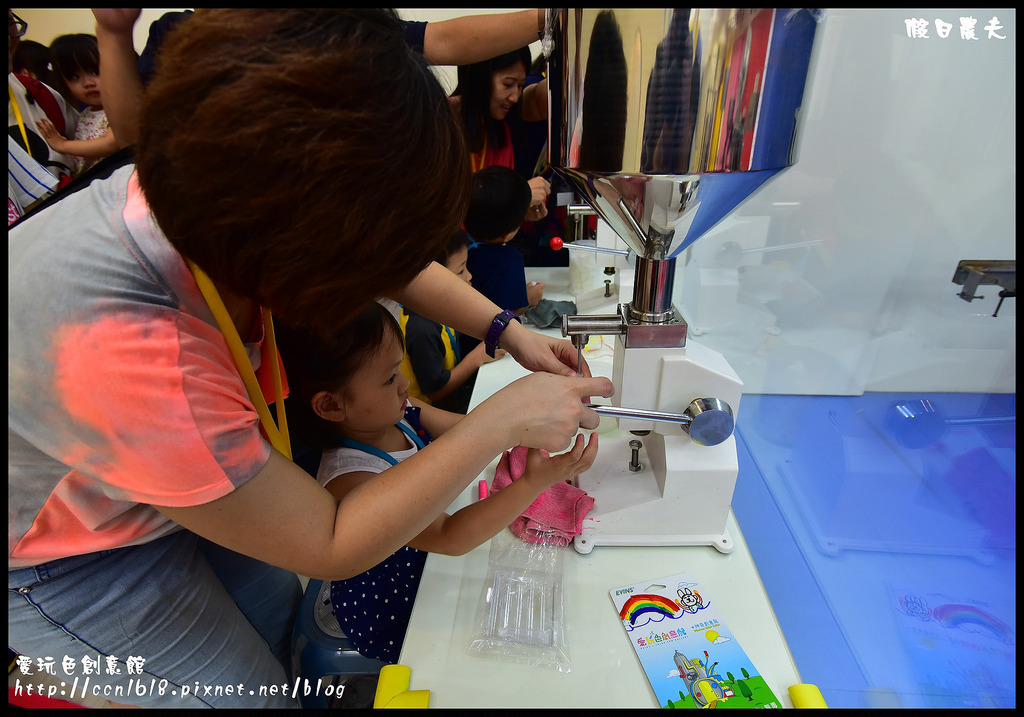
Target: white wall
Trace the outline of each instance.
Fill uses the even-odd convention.
[[[744,381],[747,393],[856,394],[866,391],[1015,392],[1015,299],[1007,299],[993,319],[999,286],[980,287],[985,299],[965,303],[952,279],[960,259],[1015,260],[1015,12],[1011,10],[842,10],[826,10],[816,38],[796,164],[778,175],[719,225],[680,256],[675,299],[691,326],[691,336],[723,353]],[[815,240],[817,244],[789,250],[744,253],[738,271],[722,265],[721,250],[729,240],[749,249]],[[978,41],[961,40],[958,35],[959,15],[978,17]],[[929,19],[929,39],[912,39],[907,35],[906,18]],[[993,16],[1000,20],[1005,40],[989,39],[982,28]],[[946,40],[935,36],[935,17],[955,25]]]
[[[24,39],[34,40],[48,46],[57,36],[65,34],[82,33],[95,34],[95,20],[89,8],[36,9],[23,9],[15,8],[14,11],[29,24],[29,29]],[[180,8],[173,9],[143,9],[140,18],[136,24],[133,35],[136,51],[141,53],[145,46],[150,24],[167,12],[184,10]]]

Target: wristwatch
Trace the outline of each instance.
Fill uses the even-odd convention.
[[[511,310],[504,310],[496,315],[485,337],[485,351],[489,357],[494,358],[499,338],[511,320],[522,322],[521,318]]]

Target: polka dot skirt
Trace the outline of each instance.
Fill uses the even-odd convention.
[[[397,664],[426,558],[426,553],[406,546],[368,571],[347,580],[331,582],[331,599],[339,625],[361,655]]]

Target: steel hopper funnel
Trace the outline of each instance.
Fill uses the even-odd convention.
[[[640,266],[672,259],[711,228],[775,174],[791,164],[818,13],[807,9],[565,9],[549,11],[547,33],[552,41],[548,62],[549,104],[549,162],[638,255],[636,291],[634,298],[635,319],[657,323],[671,314],[671,266]],[[652,287],[648,275],[657,276],[658,287]]]

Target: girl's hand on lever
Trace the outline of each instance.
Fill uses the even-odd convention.
[[[536,449],[530,449],[527,454],[525,470],[517,482],[524,481],[533,486],[537,494],[560,482],[574,483],[577,476],[589,469],[596,459],[598,448],[598,433],[591,433],[588,441],[582,433],[577,435],[569,451],[556,455]]]

